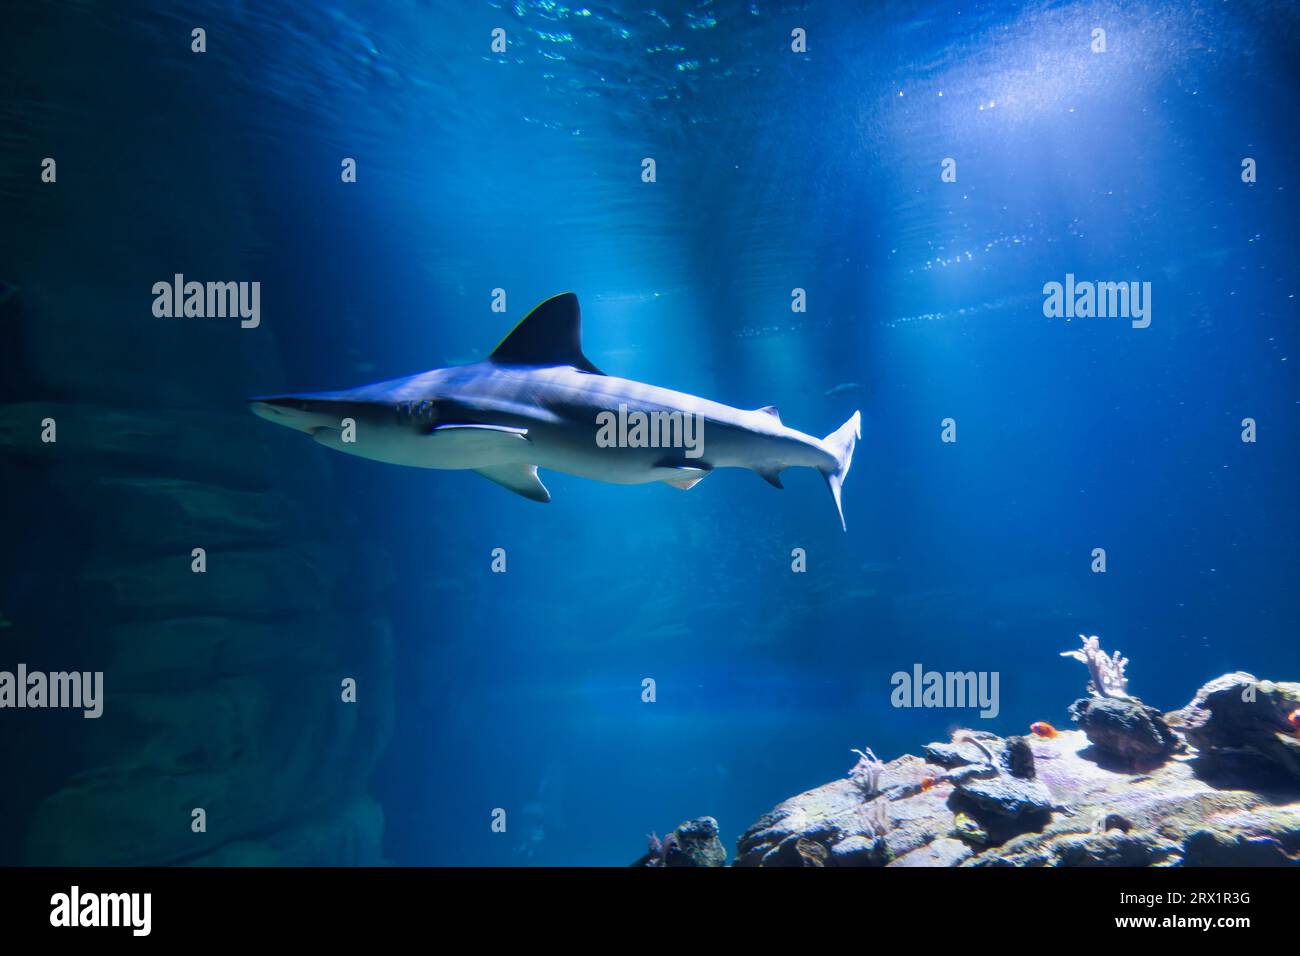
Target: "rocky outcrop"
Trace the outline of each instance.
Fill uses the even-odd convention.
[[[700,817],[682,823],[661,840],[654,834],[649,835],[647,852],[632,865],[636,867],[720,867],[726,865],[726,850],[719,838],[718,822],[712,817]]]
[[[1300,702],[1300,684],[1273,683],[1234,673],[1210,683],[1182,710],[1164,716],[1134,699],[1094,697],[1077,705],[1085,730],[1004,739],[985,732],[958,731],[950,741],[926,744],[923,757],[904,755],[880,767],[878,794],[870,798],[849,778],[837,780],[786,800],[753,824],[738,840],[736,866],[1047,866],[1300,865],[1300,784],[1292,774],[1298,740],[1288,717]]]
[[[1255,776],[1300,782],[1300,683],[1261,681],[1246,673],[1237,672],[1220,677],[1201,688],[1193,700],[1185,707],[1168,715],[1170,722],[1198,752],[1201,765],[1207,773],[1247,778]]]
[[[1086,698],[1076,701],[1070,708],[1070,715],[1094,746],[1100,758],[1114,760],[1117,764],[1138,768],[1159,763],[1179,749],[1180,744],[1159,710],[1132,698]]]

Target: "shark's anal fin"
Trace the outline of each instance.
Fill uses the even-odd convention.
[[[774,418],[777,422],[781,422],[779,411],[777,407],[773,405],[758,408],[757,411],[764,413]]]
[[[551,495],[538,476],[536,465],[520,464],[509,464],[477,469],[476,473],[530,500],[546,503],[551,500]]]
[[[700,468],[685,466],[672,466],[674,474],[663,479],[664,483],[679,489],[688,490],[711,473],[711,469]]]
[[[488,358],[492,362],[505,365],[544,366],[568,365],[593,374],[603,374],[582,353],[580,308],[577,297],[573,292],[566,292],[543,301],[524,317],[498,344]]]
[[[784,488],[779,476],[780,469],[765,470],[755,468],[756,473],[775,488],[780,489]]]

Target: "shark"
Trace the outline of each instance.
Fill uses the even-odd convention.
[[[748,468],[780,490],[780,473],[791,466],[817,469],[826,481],[843,531],[842,489],[862,427],[860,411],[824,439],[784,426],[776,406],[745,410],[665,388],[603,373],[582,352],[580,304],[575,293],[567,292],[544,300],[518,322],[482,362],[442,368],[345,390],[264,396],[249,399],[251,410],[263,419],[305,433],[326,448],[382,462],[426,469],[469,470],[529,500],[548,503],[552,498],[537,472],[546,469],[603,482],[628,485],[660,482],[679,489],[690,489],[718,468]]]

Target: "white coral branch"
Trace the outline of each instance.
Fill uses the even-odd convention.
[[[1101,648],[1098,636],[1087,637],[1079,634],[1083,644],[1082,648],[1060,653],[1064,657],[1070,657],[1083,663],[1088,667],[1091,677],[1088,690],[1095,697],[1128,699],[1126,678],[1124,672],[1129,660],[1122,657],[1118,651],[1109,658]]]

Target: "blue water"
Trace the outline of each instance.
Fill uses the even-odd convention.
[[[247,416],[281,460],[304,458],[328,472],[342,561],[373,564],[390,585],[364,609],[391,621],[394,721],[369,787],[383,809],[383,854],[396,864],[626,864],[644,852],[644,834],[705,813],[718,818],[726,845],[776,802],[846,773],[859,746],[891,759],[964,725],[1016,734],[1038,719],[1064,726],[1086,674],[1059,654],[1090,633],[1130,658],[1130,690],[1164,710],[1183,705],[1203,682],[1231,669],[1294,680],[1300,667],[1298,219],[1296,7],[1280,3],[823,4],[695,3],[574,5],[525,3],[257,4],[64,16],[85,70],[116,65],[94,135],[64,129],[66,150],[151,171],[122,187],[141,200],[91,232],[149,236],[154,258],[131,279],[140,288],[175,271],[262,281],[263,328],[230,333],[249,364],[237,381],[209,383],[201,349],[177,357],[196,383],[180,401],[239,411],[244,394],[339,388],[479,359],[538,300],[571,289],[582,299],[585,353],[603,370],[748,408],[777,404],[785,423],[820,437],[861,409],[862,435],[844,491],[845,534],[818,474],[789,470],[780,493],[745,471],[721,471],[687,493],[662,485],[621,487],[546,473],[554,501],[542,507],[469,474],[403,469],[336,454]],[[890,674],[913,667],[1000,673],[1000,714],[891,707]],[[1151,324],[1043,316],[1043,283],[1081,279],[1151,282]],[[149,209],[189,207],[193,227],[237,197],[240,208],[178,262]],[[209,53],[188,52],[192,25],[207,25]],[[340,183],[341,158],[357,159],[357,183]],[[492,549],[506,548],[508,572],[491,573]],[[492,809],[508,811],[508,833],[491,832]],[[807,53],[790,51],[793,28],[807,30]],[[494,27],[507,30],[507,53],[489,49]],[[1242,182],[1242,158],[1257,160],[1258,182]],[[1240,441],[1245,417],[1258,421],[1258,441]],[[791,573],[794,548],[807,551],[808,572]],[[956,159],[957,182],[940,181],[943,159]],[[807,312],[791,311],[792,289],[806,289]],[[1106,573],[1091,572],[1093,548],[1106,549]],[[956,420],[957,442],[939,440],[943,419]],[[490,310],[495,288],[507,290],[507,313]],[[1105,53],[1089,49],[1094,27],[1106,29]],[[298,475],[266,483],[292,497]],[[657,181],[641,181],[643,158],[655,158]],[[643,678],[656,681],[656,702],[641,701]]]

